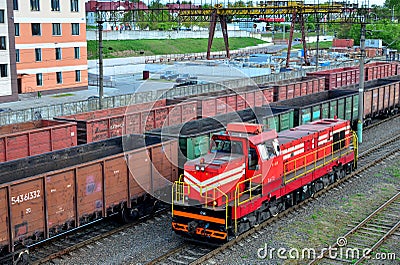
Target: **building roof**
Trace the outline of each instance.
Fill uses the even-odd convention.
[[[143,2],[141,1],[137,2],[121,1],[89,1],[85,3],[85,6],[86,12],[107,11],[112,11],[133,10],[148,10],[148,9],[147,5]]]

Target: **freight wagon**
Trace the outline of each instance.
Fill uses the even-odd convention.
[[[349,86],[342,89],[332,90],[297,98],[274,103],[270,106],[283,106],[294,109],[294,126],[301,125],[318,119],[339,117],[338,118],[352,121],[352,125],[355,130],[358,117],[358,86]],[[365,125],[369,125],[373,118],[391,115],[398,113],[400,108],[400,76],[395,76],[390,78],[376,80],[365,82],[363,97],[364,112],[363,119]]]
[[[337,68],[333,69],[307,73],[307,76],[321,77],[325,77],[325,86],[326,90],[334,89],[359,83],[359,77],[360,73],[358,67],[346,67],[342,68]],[[374,62],[365,65],[365,81],[369,81],[381,78],[384,78],[399,75],[400,73],[400,64],[396,63]]]
[[[188,102],[170,105],[165,99],[154,102],[145,103],[143,105],[132,105],[124,107],[100,110],[72,115],[66,116],[54,117],[55,120],[77,122],[78,140],[79,144],[89,143],[127,134],[141,134],[148,130],[170,125],[183,123],[196,118],[196,104],[193,102]]]
[[[146,194],[149,192],[157,198],[170,198],[171,182],[177,179],[177,140],[162,140],[158,137],[138,135],[131,135],[74,147],[49,153],[3,163],[0,170],[0,263],[4,265],[5,259],[18,259],[26,256],[25,252],[26,247],[96,220],[120,213],[125,218],[137,217],[149,208],[154,206],[154,199]]]
[[[40,154],[77,145],[77,129],[75,123],[46,120],[38,120],[29,122],[6,125],[0,127],[0,162],[8,161],[28,156]]]
[[[294,126],[298,126],[317,120],[336,117],[345,120],[356,121],[358,117],[358,93],[353,90],[330,90],[315,94],[274,103],[270,106],[282,106],[294,109]]]
[[[229,90],[197,95],[182,97],[176,97],[168,101],[172,103],[189,102],[195,102],[197,110],[197,118],[202,118],[215,116],[221,114],[243,110],[250,107],[261,106],[267,103],[273,102],[273,89],[270,88],[262,90],[251,88],[240,88],[235,91]]]
[[[385,116],[393,115],[398,113],[400,108],[400,76],[394,76],[394,77],[383,79],[379,79],[371,81],[365,82],[364,91],[364,124],[369,125],[373,118]],[[358,92],[359,86],[353,87],[348,87],[353,89]]]
[[[273,94],[274,98],[273,100],[274,102],[293,98],[315,93],[320,92],[325,90],[325,77],[316,77],[310,76],[308,77],[304,77],[275,82],[274,84],[270,85],[266,84],[260,85],[260,89],[263,90],[268,87],[273,87]]]
[[[260,123],[266,126],[264,128],[270,128],[279,131],[289,129],[293,127],[293,117],[294,113],[292,109],[281,107],[270,108],[268,107],[256,107],[244,110],[196,120],[188,122],[184,124],[165,127],[146,132],[149,135],[154,135],[162,137],[168,137],[178,139],[179,143],[179,154],[178,159],[179,168],[182,169],[185,162],[199,157],[208,153],[210,146],[210,140],[213,134],[224,132],[228,123],[235,122],[243,122]]]

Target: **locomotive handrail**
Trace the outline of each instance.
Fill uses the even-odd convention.
[[[217,187],[199,186],[201,185],[187,183],[181,180],[182,173],[179,180],[174,182],[172,186],[172,202],[171,206],[172,210],[172,215],[173,217],[174,202],[182,200],[183,205],[185,202],[185,187],[187,187],[187,195],[190,195],[190,191],[193,186],[198,188],[200,196],[205,199],[204,206],[206,209],[208,206],[208,200],[210,197],[212,202],[216,201],[219,197],[217,192],[219,192],[221,196],[225,197],[225,225],[228,230],[228,209],[229,199],[227,194]],[[208,192],[212,190],[212,197],[208,196]],[[213,209],[215,209],[216,205],[212,204]]]
[[[258,175],[251,177],[253,178],[246,179],[241,181],[236,184],[235,195],[234,201],[235,213],[235,233],[237,233],[237,207],[253,199],[251,192],[251,191],[256,189],[260,187],[260,185],[262,189],[262,185],[260,184],[256,186],[252,187],[252,183],[253,179],[260,177],[262,181],[262,174],[258,174]],[[249,186],[250,188],[241,192],[240,191],[239,186],[240,188],[240,185],[247,183],[245,182],[249,182]],[[240,200],[240,196],[248,191],[249,193],[249,198],[245,200],[241,201]],[[261,180],[260,183],[262,182]]]
[[[353,134],[342,139],[325,146],[319,147],[315,150],[309,153],[307,153],[291,161],[285,162],[284,167],[284,183],[286,184],[299,178],[317,169],[322,167],[335,160],[350,153],[354,151],[350,149],[347,151],[343,152],[343,150],[347,149],[350,145],[353,139],[353,145],[357,146],[357,142],[354,141],[354,132]],[[322,158],[318,159],[317,155],[322,149],[324,153],[323,155],[323,163],[317,165],[318,160],[322,159]],[[294,164],[294,169],[287,171],[287,164]],[[313,161],[307,163],[307,158],[313,155],[314,156]],[[295,175],[287,181],[287,176],[292,173]],[[335,144],[339,145],[339,149],[335,151],[333,150]],[[297,165],[299,161],[303,161],[302,165],[298,167]],[[307,170],[308,165],[309,166],[311,165],[314,164],[314,166]],[[341,142],[345,142],[342,148],[341,146]],[[330,153],[326,153],[328,148],[330,149]]]

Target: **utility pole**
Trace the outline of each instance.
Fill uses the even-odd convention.
[[[316,67],[316,71],[318,71],[319,61],[319,39],[320,29],[320,25],[317,19],[316,29],[316,33],[317,37],[316,42],[316,63],[315,61]]]
[[[366,27],[366,23],[362,21],[361,24],[361,28],[360,49],[361,56],[360,57],[360,62],[359,89],[358,110],[359,111],[358,115],[357,134],[359,143],[362,143],[363,118],[364,113],[363,98],[363,97],[365,82],[364,62],[365,58],[365,49]]]
[[[98,29],[99,37],[98,35],[99,41],[98,39],[99,51],[99,109],[102,109],[103,107],[103,85],[104,81],[103,68],[103,38],[102,34],[103,30],[103,25],[104,21],[102,20],[100,12],[98,14],[98,19],[97,21],[98,25]]]

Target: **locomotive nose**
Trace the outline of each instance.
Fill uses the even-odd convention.
[[[195,234],[196,232],[197,226],[198,228],[198,223],[196,221],[192,221],[188,223],[188,232],[191,234]]]

